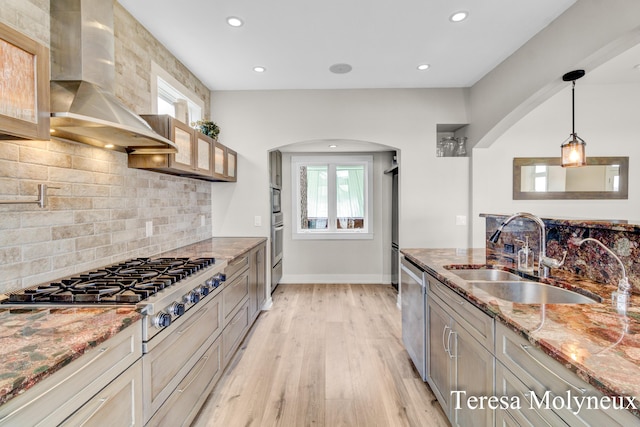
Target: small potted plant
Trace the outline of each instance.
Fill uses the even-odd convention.
[[[220,128],[213,121],[203,120],[199,120],[190,124],[202,133],[216,140],[220,132]]]

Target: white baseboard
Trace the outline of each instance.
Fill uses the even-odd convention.
[[[391,276],[375,274],[368,275],[356,274],[355,275],[343,274],[298,275],[284,274],[279,283],[286,284],[311,284],[315,283],[340,284],[348,283],[351,284],[391,284]]]

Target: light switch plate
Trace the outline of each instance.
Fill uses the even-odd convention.
[[[146,221],[145,226],[146,224],[146,237],[151,237],[153,234],[153,222],[151,221]]]
[[[261,216],[255,216],[254,219],[254,226],[258,227],[262,225],[262,221]]]
[[[456,225],[463,226],[467,225],[467,217],[464,215],[457,215],[456,218]]]

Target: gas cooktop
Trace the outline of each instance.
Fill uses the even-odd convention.
[[[180,281],[194,274],[215,264],[215,258],[198,258],[194,259],[186,258],[136,258],[50,283],[23,289],[7,294],[3,304],[52,304],[136,304],[149,298],[166,288],[176,285]]]

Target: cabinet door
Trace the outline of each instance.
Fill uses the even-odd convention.
[[[221,144],[216,142],[214,149],[214,159],[213,174],[215,178],[222,180],[226,179],[226,170],[225,166],[226,162],[226,147]]]
[[[197,171],[203,175],[208,176],[213,176],[212,165],[212,160],[214,149],[215,141],[207,136],[200,133],[201,132],[196,132],[196,142],[197,146],[196,151],[196,157],[195,166]]]
[[[428,361],[428,382],[446,414],[450,414],[450,397],[452,368],[452,346],[456,339],[452,340],[453,331],[451,318],[436,301],[435,298],[430,295],[428,299],[428,308],[427,313],[428,319],[427,328],[429,332]]]
[[[0,71],[2,78],[0,78],[0,135],[9,135],[14,137],[34,139],[49,139],[50,108],[49,101],[50,88],[49,83],[49,50],[44,46],[0,22],[0,67],[4,72]]]
[[[226,177],[228,181],[236,182],[237,178],[237,153],[233,150],[227,148],[226,151]]]
[[[452,418],[454,426],[469,427],[475,426],[480,427],[493,425],[493,411],[485,404],[482,408],[467,404],[467,399],[472,396],[477,397],[494,395],[494,356],[486,349],[464,328],[459,324],[455,324],[455,334],[451,341],[455,341],[455,346],[452,342],[454,357],[456,385],[453,390],[466,392],[466,395],[458,394],[459,400],[455,394],[451,398]]]
[[[195,131],[187,125],[175,119],[171,121],[171,127],[170,131],[171,135],[170,139],[175,143],[178,149],[178,152],[170,155],[170,167],[179,170],[183,170],[189,172],[193,172],[195,168],[194,166],[195,158]]]

